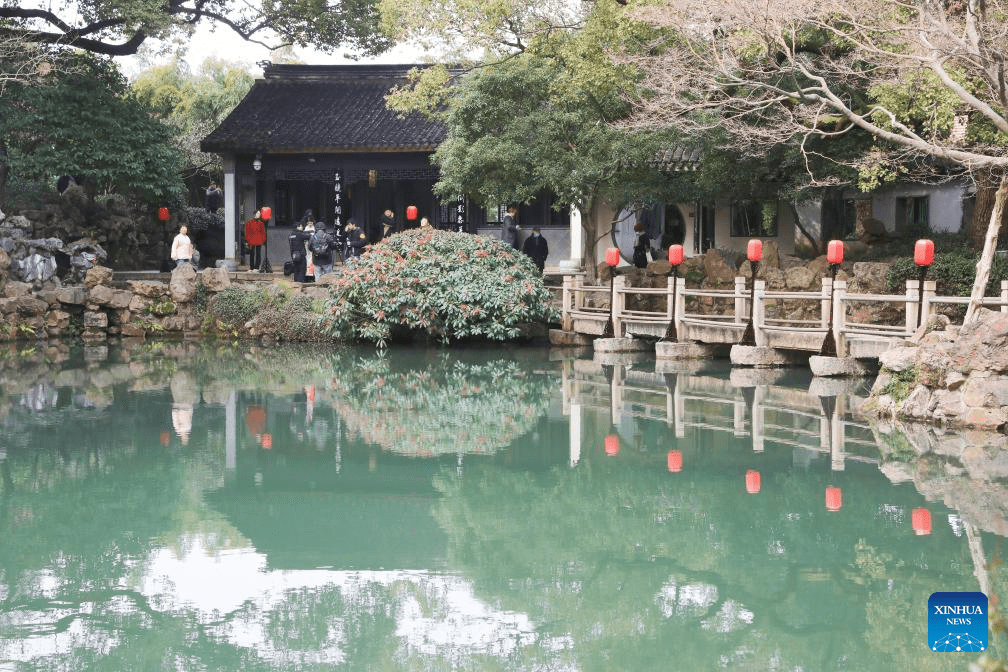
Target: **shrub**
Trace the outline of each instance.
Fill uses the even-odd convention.
[[[558,319],[541,276],[529,257],[493,238],[435,230],[415,229],[396,234],[369,248],[365,255],[345,265],[342,277],[335,283],[322,328],[335,337],[380,342],[400,332],[422,332],[444,341],[474,337],[504,341],[520,336],[522,325]]]
[[[936,280],[936,291],[943,295],[968,296],[971,292],[972,286],[975,276],[978,254],[969,250],[960,249],[948,252],[936,253],[931,267],[928,271],[927,279]],[[896,292],[903,291],[906,279],[918,279],[919,270],[911,257],[902,257],[893,262],[887,274],[887,281],[891,290]],[[991,274],[986,290],[987,294],[998,294],[1001,280],[1008,279],[1008,261],[996,255],[992,265]]]
[[[323,306],[302,295],[294,294],[287,288],[275,285],[266,287],[248,290],[235,286],[230,287],[215,295],[208,305],[208,314],[232,330],[242,330],[247,323],[259,335],[269,335],[279,339],[308,342],[321,340],[324,336],[318,328]]]
[[[222,210],[212,214],[208,212],[203,208],[193,207],[187,207],[185,211],[185,218],[191,235],[192,234],[224,228],[224,220]]]

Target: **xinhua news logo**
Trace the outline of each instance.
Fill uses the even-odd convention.
[[[928,600],[928,644],[933,652],[983,652],[988,646],[988,597],[982,592],[934,592]]]

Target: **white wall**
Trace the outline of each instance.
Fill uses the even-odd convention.
[[[887,231],[894,232],[896,227],[896,211],[897,199],[911,197],[929,196],[928,210],[929,214],[929,224],[932,231],[953,233],[959,231],[963,223],[963,200],[966,194],[963,183],[948,183],[934,186],[912,184],[891,186],[878,189],[872,194],[872,216],[884,223]]]

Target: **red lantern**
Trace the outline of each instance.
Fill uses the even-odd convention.
[[[273,444],[272,439],[272,435],[269,433],[263,433],[261,439],[262,447],[267,450],[272,449]]]
[[[416,220],[418,215],[418,210],[416,206],[411,205],[406,208],[406,216],[407,220],[412,221]]]
[[[605,259],[606,264],[611,267],[614,267],[618,265],[620,261],[620,250],[616,247],[611,247],[607,249]]]
[[[932,264],[934,255],[934,244],[932,240],[926,239],[916,241],[914,255],[914,261],[917,266],[929,266]]]
[[[746,490],[748,494],[756,494],[760,492],[761,488],[761,475],[759,471],[755,470],[748,470],[745,476]]]
[[[163,222],[167,222],[170,218],[170,210],[166,207],[160,207],[158,211],[158,216],[159,220]]]
[[[616,434],[610,434],[605,437],[604,448],[606,456],[614,456],[618,454],[620,449],[619,442],[619,436]]]
[[[750,262],[757,262],[761,261],[763,244],[761,240],[757,239],[752,239],[748,241],[747,250],[747,257]]]
[[[683,467],[683,456],[681,451],[677,450],[670,450],[667,455],[667,468],[669,472],[674,473],[681,472]]]
[[[684,256],[684,249],[682,245],[674,244],[669,247],[668,252],[668,258],[670,265],[677,266],[683,262]]]
[[[842,492],[840,487],[827,487],[825,490],[825,501],[827,510],[833,512],[839,511],[842,507]]]
[[[159,439],[160,439],[160,443],[163,447],[167,447],[170,442],[170,435],[168,431],[161,431]]]
[[[930,535],[932,531],[932,517],[930,511],[925,508],[914,508],[912,511],[912,525],[916,535],[921,536],[926,535]]]
[[[260,211],[261,219],[264,221],[270,221],[272,214],[272,209],[268,206],[263,206]]]
[[[832,240],[828,242],[827,259],[829,264],[842,264],[844,257],[844,243],[840,240]]]

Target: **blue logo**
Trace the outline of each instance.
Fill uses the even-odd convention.
[[[983,652],[988,646],[988,597],[982,592],[934,592],[928,600],[928,644],[933,652]]]

